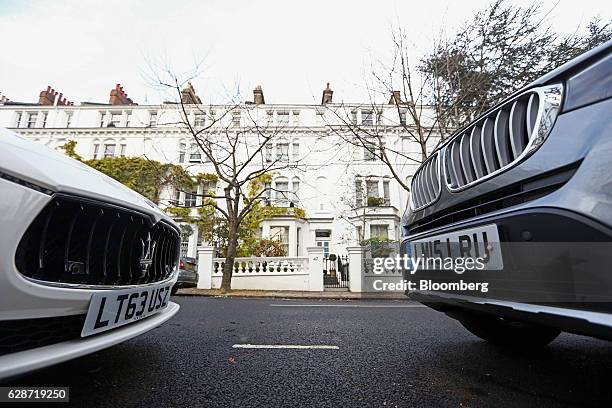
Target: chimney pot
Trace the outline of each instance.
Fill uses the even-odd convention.
[[[254,89],[253,91],[254,99],[253,101],[255,105],[265,104],[265,100],[262,88],[259,84]]]
[[[332,103],[333,97],[333,90],[331,90],[329,81],[326,86],[326,89],[323,90],[322,100],[321,104],[324,105],[330,103]]]

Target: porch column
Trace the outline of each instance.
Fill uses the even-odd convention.
[[[362,270],[363,248],[359,246],[357,247],[347,247],[347,249],[349,260],[349,292],[362,292]]]
[[[198,280],[197,289],[211,289],[212,287],[213,258],[214,256],[215,248],[211,246],[197,246],[198,260]]]
[[[323,247],[308,247],[306,248],[308,259],[309,281],[309,291],[318,291],[322,292],[324,290],[323,273]]]

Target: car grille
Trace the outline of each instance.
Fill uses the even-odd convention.
[[[488,178],[517,163],[541,144],[551,130],[560,107],[562,92],[562,85],[558,84],[530,90],[521,94],[481,117],[457,134],[443,149],[445,175],[448,188],[452,191],[460,190]]]
[[[436,201],[440,194],[441,189],[439,165],[439,153],[436,153],[423,163],[423,164],[417,171],[414,176],[411,185],[411,205],[414,210],[417,210],[431,204]]]
[[[557,190],[573,177],[581,162],[577,162],[568,166],[530,178],[483,195],[455,206],[437,212],[416,221],[409,226],[409,231],[412,235],[472,218],[514,206],[541,198]]]
[[[3,355],[44,346],[54,344],[73,339],[79,339],[85,320],[85,315],[16,320],[6,321],[0,321],[0,355]]]
[[[23,275],[36,280],[71,286],[71,285],[115,286],[143,284],[162,281],[170,277],[177,266],[179,251],[179,235],[175,228],[161,221],[154,225],[150,217],[142,213],[100,202],[58,194],[36,218],[23,236],[18,247],[15,260],[18,269]]]

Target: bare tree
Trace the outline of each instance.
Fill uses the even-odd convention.
[[[169,68],[155,74],[155,83],[177,95],[177,102],[173,105],[177,111],[177,123],[172,123],[182,129],[196,145],[204,161],[216,176],[221,184],[222,192],[208,191],[198,194],[202,199],[202,205],[213,209],[227,222],[227,247],[221,287],[221,291],[229,291],[239,239],[238,233],[241,225],[257,204],[265,200],[272,188],[268,185],[264,185],[255,192],[249,190],[249,185],[260,180],[263,176],[287,169],[297,169],[299,162],[279,154],[272,158],[266,150],[282,132],[282,127],[272,127],[266,120],[265,110],[254,104],[246,104],[236,101],[222,106],[216,105],[212,111],[210,106],[203,105],[193,92],[189,82],[192,78],[181,80]],[[288,192],[278,192],[284,195]]]
[[[390,61],[378,60],[371,64],[370,71],[365,81],[370,102],[359,105],[344,104],[329,106],[333,123],[329,123],[329,127],[342,143],[347,143],[364,152],[364,159],[380,161],[388,168],[392,176],[403,189],[411,191],[405,177],[407,165],[417,165],[426,160],[444,138],[454,131],[443,118],[447,112],[436,106],[427,104],[429,99],[427,81],[422,72],[415,69],[410,57],[412,51],[407,32],[400,28],[391,31],[393,54]],[[406,150],[403,141],[416,145],[416,152]],[[356,115],[361,112],[361,119]]]

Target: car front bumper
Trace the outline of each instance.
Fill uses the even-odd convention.
[[[0,379],[4,380],[28,372],[63,362],[101,350],[137,336],[157,327],[175,315],[181,307],[177,303],[169,302],[168,306],[160,312],[145,319],[102,333],[88,337],[70,340],[46,346],[0,356]]]

